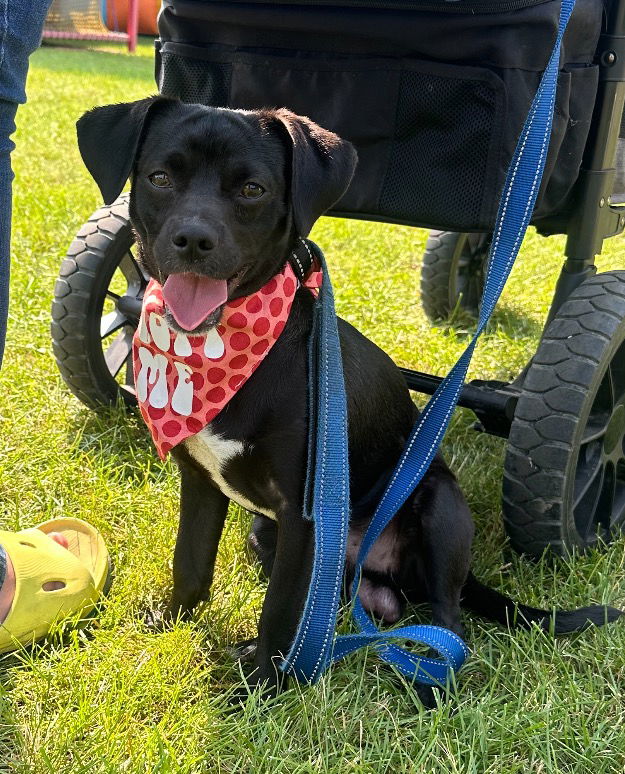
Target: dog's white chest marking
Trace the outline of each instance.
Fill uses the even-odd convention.
[[[261,513],[275,520],[275,513],[252,502],[230,485],[223,476],[223,468],[229,460],[243,453],[244,447],[243,442],[227,439],[212,431],[210,427],[206,427],[198,433],[185,440],[184,444],[191,455],[211,476],[213,480],[223,494],[241,506],[251,511]]]

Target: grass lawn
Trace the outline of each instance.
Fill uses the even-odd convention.
[[[625,623],[556,640],[541,631],[512,632],[476,619],[465,621],[473,655],[461,673],[455,700],[428,713],[413,692],[371,654],[358,653],[336,667],[313,688],[294,687],[264,707],[252,699],[240,714],[226,714],[225,698],[239,679],[238,668],[227,657],[227,646],[254,633],[265,588],[243,550],[250,516],[233,506],[220,552],[212,602],[189,622],[158,635],[143,625],[144,611],[164,606],[170,586],[170,567],[177,522],[177,477],[173,464],[159,462],[138,417],[113,409],[96,416],[70,394],[59,377],[51,352],[49,322],[54,281],[63,255],[79,226],[99,204],[99,192],[79,160],[73,123],[92,105],[139,98],[155,92],[151,46],[144,42],[135,58],[111,49],[44,47],[33,56],[28,85],[29,103],[19,110],[15,170],[12,300],[9,336],[0,392],[0,526],[14,530],[67,514],[86,518],[104,533],[115,563],[113,590],[96,621],[85,631],[71,633],[63,642],[0,658],[0,771],[66,774],[110,772],[450,772],[622,772],[625,766]],[[467,341],[467,330],[430,327],[421,310],[417,286],[426,231],[353,221],[322,219],[313,232],[332,268],[339,312],[403,364],[443,375]],[[597,602],[625,605],[624,543],[569,561],[531,563],[510,554],[502,527],[499,497],[505,442],[471,431],[472,415],[459,410],[445,442],[445,453],[466,492],[476,520],[475,569],[483,580],[532,605],[571,607]],[[561,262],[563,239],[531,236],[527,238],[495,318],[474,359],[471,375],[502,380],[514,376],[534,351]],[[621,240],[613,240],[599,262],[600,271],[623,266]]]

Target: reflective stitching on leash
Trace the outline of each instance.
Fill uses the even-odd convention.
[[[427,663],[438,668],[446,668],[446,664],[457,665],[458,661],[450,650],[431,634],[422,632],[416,633],[411,633],[404,627],[397,630],[383,633],[378,631],[371,622],[361,604],[357,602],[354,612],[359,620],[359,624],[364,623],[368,634],[364,636],[375,638],[379,641],[370,643],[378,649],[384,649],[391,655],[403,658],[405,657],[415,663],[418,670],[418,663]],[[391,643],[384,643],[384,638],[399,638],[414,639],[430,646],[447,656],[447,661],[441,660],[435,660],[417,656],[402,648]],[[459,644],[466,658],[470,652],[465,643],[454,632],[439,627],[431,626],[431,630],[438,630],[447,637]]]
[[[328,617],[321,651],[317,660],[313,668],[312,679],[316,678],[323,657],[331,634],[330,629],[334,629],[335,621]],[[332,594],[332,610],[334,610],[336,603],[339,586],[339,572],[342,579],[343,567],[337,567],[337,574]],[[340,541],[340,556],[344,556],[344,510],[341,508]],[[324,425],[324,434],[323,457],[324,461],[326,456],[328,428],[327,421]],[[326,377],[324,385],[324,400],[328,406],[328,380]],[[327,355],[328,347],[324,346],[324,364],[327,376]],[[328,332],[324,325],[324,334],[326,338],[325,345],[327,341]],[[343,473],[345,462],[343,458],[341,469]],[[344,485],[340,491],[344,495],[345,491]],[[307,249],[312,261],[312,256],[306,244]],[[324,530],[320,530],[322,538],[324,534]],[[324,478],[322,473],[322,488]],[[342,478],[344,484],[344,474]],[[321,469],[325,470],[325,466]],[[340,502],[344,502],[344,498]]]
[[[289,664],[292,670],[302,650],[319,598],[318,591],[326,560],[326,548],[325,544],[327,536],[319,523],[314,524],[318,535],[316,542],[319,550],[318,570],[313,572],[311,593],[310,614],[300,635],[296,650],[289,660]],[[323,399],[327,407],[329,400],[328,338],[330,334],[326,324],[321,325],[323,368],[321,373],[323,381]],[[330,429],[328,425],[327,418],[322,416],[322,436],[323,440],[321,452],[321,475],[319,485],[319,498],[322,502],[326,484],[325,474],[328,450],[328,440]],[[319,655],[310,676],[311,681],[316,678],[322,666],[327,647],[335,625],[335,617],[329,616],[325,622],[325,631]],[[343,567],[337,567],[331,599],[331,609],[334,610],[337,606],[342,583]],[[341,513],[339,545],[340,556],[344,555],[346,539],[345,530],[346,513],[343,507]],[[341,502],[345,502],[347,487],[346,455],[344,453],[341,464]],[[301,239],[313,264],[314,259],[307,244]]]
[[[419,659],[421,661],[426,660],[431,664],[443,665],[441,661],[434,660],[416,656],[408,651],[393,644],[389,644],[388,648],[393,650],[395,654],[400,653],[411,658]],[[448,659],[448,663],[456,663],[456,660],[450,650],[441,643],[431,641],[424,643],[447,655]],[[471,653],[465,642],[451,630],[445,630],[446,636],[455,641],[462,647],[466,657]],[[392,635],[393,631],[387,634]]]

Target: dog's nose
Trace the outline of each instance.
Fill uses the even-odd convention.
[[[210,229],[203,225],[199,224],[186,224],[176,230],[172,237],[172,241],[178,254],[182,257],[189,259],[201,259],[208,256],[215,246],[216,240],[216,236]]]

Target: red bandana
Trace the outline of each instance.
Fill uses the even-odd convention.
[[[197,433],[212,421],[260,364],[279,336],[286,323],[299,282],[288,262],[282,271],[255,293],[226,303],[219,324],[204,334],[192,335],[170,329],[167,324],[161,285],[152,278],[146,289],[139,326],[133,338],[133,359],[136,390],[141,413],[150,430],[160,458],[164,459],[171,448]],[[321,273],[313,271],[304,283],[310,289],[320,287]]]

